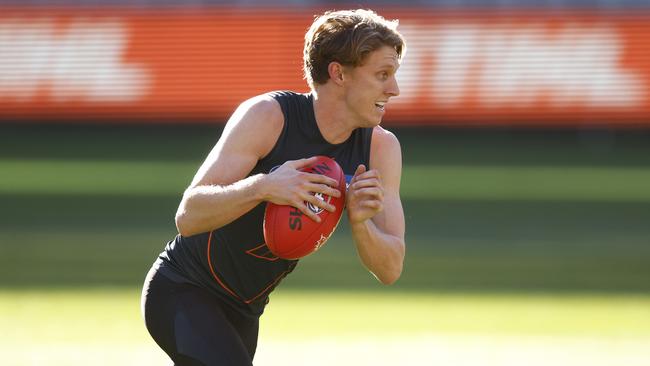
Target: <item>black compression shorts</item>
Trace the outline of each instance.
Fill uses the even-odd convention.
[[[259,319],[242,314],[223,302],[208,291],[192,284],[175,282],[152,268],[145,281],[142,296],[142,309],[147,329],[159,346],[166,352],[176,365],[198,365],[207,366],[218,365],[251,366],[257,343]]]

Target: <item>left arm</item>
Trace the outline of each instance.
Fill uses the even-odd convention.
[[[401,173],[401,150],[397,138],[391,133],[380,127],[376,127],[373,132],[370,159],[370,170],[366,170],[366,166],[360,165],[350,183],[347,196],[347,209],[353,238],[360,258],[365,267],[383,284],[393,284],[400,276],[402,271],[405,252],[405,228],[404,215],[399,193]]]

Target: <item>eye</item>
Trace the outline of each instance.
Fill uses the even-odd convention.
[[[384,71],[379,73],[379,77],[381,80],[385,80],[388,79],[388,72]]]

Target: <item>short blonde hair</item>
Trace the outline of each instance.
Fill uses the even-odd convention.
[[[325,84],[329,78],[328,66],[332,62],[338,62],[343,65],[356,67],[362,65],[369,53],[385,46],[393,47],[401,59],[406,44],[401,34],[397,30],[398,20],[389,21],[371,10],[357,9],[358,10],[329,11],[317,17],[305,35],[305,40],[303,52],[303,65],[304,75],[311,89],[316,84]]]

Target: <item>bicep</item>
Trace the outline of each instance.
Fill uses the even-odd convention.
[[[244,178],[252,171],[259,159],[268,153],[273,146],[281,130],[283,118],[279,105],[274,100],[262,99],[257,98],[243,103],[235,112],[227,123],[219,140],[198,170],[190,186],[191,187],[202,185],[225,185],[233,183]]]
[[[400,196],[400,186],[402,166],[401,148],[397,139],[394,135],[386,131],[382,130],[373,137],[373,143],[371,150],[370,164],[372,169],[377,169],[380,173],[383,190],[384,191],[383,210],[373,218],[373,222],[385,233],[404,239],[405,227],[405,221],[403,209]]]

